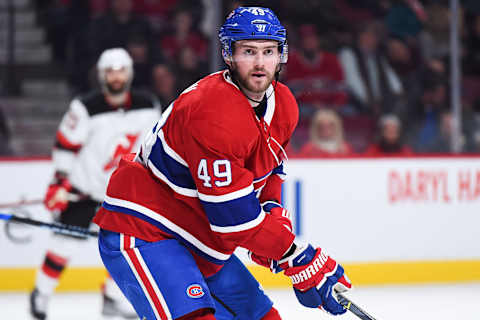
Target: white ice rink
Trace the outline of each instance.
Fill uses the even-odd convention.
[[[480,320],[480,283],[470,283],[468,284],[432,285],[381,287],[363,287],[355,289],[349,296],[352,300],[362,307],[378,320],[430,319],[435,320],[445,319],[452,320]],[[100,305],[100,295],[92,293],[73,294],[69,293],[61,293],[55,295],[51,302],[50,314],[48,320],[96,320],[101,319],[99,315]],[[290,290],[266,290],[284,319],[320,319],[359,320],[352,314],[348,314],[338,317],[332,317],[319,310],[307,309],[302,307],[298,304],[294,295]],[[27,310],[27,295],[23,293],[1,293],[0,298],[0,320],[23,320],[30,319]]]

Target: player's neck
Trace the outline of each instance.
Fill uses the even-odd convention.
[[[264,97],[266,91],[260,92],[254,92],[250,90],[249,90],[238,81],[236,79],[233,75],[234,73],[233,71],[229,69],[229,73],[227,75],[231,80],[239,89],[245,96],[248,100],[252,107],[256,107],[260,104]]]
[[[240,87],[244,94],[247,98],[252,107],[256,107],[260,104],[263,99],[265,95],[265,91],[259,93],[250,91],[245,88],[241,86]]]
[[[105,98],[109,104],[113,107],[120,107],[126,104],[128,93],[126,92],[122,93],[117,95],[105,94]]]

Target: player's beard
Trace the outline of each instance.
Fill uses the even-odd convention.
[[[113,95],[117,95],[121,94],[126,91],[126,83],[122,81],[115,81],[111,82],[107,82],[106,85],[108,92]]]
[[[274,79],[274,74],[270,74],[270,73],[263,69],[259,70],[255,70],[249,71],[247,75],[245,76],[240,75],[234,66],[231,71],[236,81],[238,81],[239,85],[243,88],[251,92],[260,94],[265,92],[270,85]],[[265,80],[263,83],[259,84],[254,83],[255,76],[252,75],[257,72],[265,73]]]

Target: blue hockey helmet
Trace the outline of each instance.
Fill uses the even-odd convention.
[[[279,42],[280,58],[280,63],[286,63],[288,58],[288,50],[286,34],[286,30],[281,24],[279,20],[270,8],[256,7],[238,7],[230,13],[225,22],[221,27],[219,31],[219,38],[222,45],[222,53],[224,58],[228,60],[232,58],[232,45],[235,41],[244,40],[273,40]]]

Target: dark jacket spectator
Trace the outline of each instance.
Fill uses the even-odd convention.
[[[151,81],[152,67],[157,64],[161,63],[163,60],[160,56],[156,55],[156,52],[152,52],[153,50],[149,45],[146,38],[141,34],[133,35],[128,40],[126,48],[130,54],[132,58],[133,62],[133,67],[135,76],[132,83],[132,87],[139,89],[148,89],[151,85]]]
[[[91,49],[94,55],[93,58],[96,59],[98,55],[106,49],[110,48],[119,47],[126,48],[127,42],[133,34],[138,34],[144,36],[149,42],[152,38],[152,31],[150,25],[146,19],[141,16],[136,15],[132,10],[133,6],[132,0],[112,0],[110,10],[92,22],[90,30],[91,44]]]
[[[423,89],[423,93],[414,110],[411,110],[409,116],[409,128],[407,129],[410,135],[410,145],[412,145],[415,151],[420,153],[432,151],[437,148],[433,146],[440,136],[441,116],[448,108],[447,86],[443,79],[432,74],[424,79]]]
[[[403,87],[399,78],[388,62],[387,58],[380,49],[379,45],[380,37],[378,24],[374,23],[369,23],[360,28],[357,34],[354,47],[346,47],[340,51],[339,57],[345,73],[347,86],[360,111],[366,112],[372,114],[378,114],[388,112],[393,112],[402,107],[401,95],[403,94]]]
[[[193,14],[188,7],[179,7],[175,13],[173,20],[173,26],[175,27],[161,38],[161,46],[165,57],[171,61],[174,61],[179,55],[183,48],[187,47],[191,48],[200,61],[206,62],[208,59],[207,55],[208,51],[208,42],[204,36],[193,27],[195,22]]]
[[[419,0],[396,0],[390,9],[385,19],[385,23],[389,33],[404,39],[413,39],[422,31],[423,23],[428,19],[422,4]]]
[[[301,109],[309,107],[318,108],[326,107],[339,108],[346,104],[348,97],[345,82],[344,72],[337,58],[334,54],[328,52],[321,49],[319,36],[317,30],[314,25],[302,25],[299,29],[300,42],[301,46],[298,50],[292,50],[289,56],[284,77],[285,81],[297,99]]]
[[[423,62],[420,51],[416,46],[410,44],[404,39],[392,36],[386,41],[387,56],[389,63],[398,76],[402,84],[405,93],[406,105],[412,105],[417,102],[422,93],[422,78],[424,73],[427,68]],[[407,110],[395,110],[396,113],[404,117]]]
[[[465,40],[465,45],[464,47],[466,50],[463,62],[464,65],[463,72],[468,75],[477,76],[480,74],[480,14],[472,15],[467,15],[466,23],[467,29],[467,36]]]
[[[197,81],[201,78],[208,74],[208,68],[207,64],[199,58],[193,48],[186,46],[181,49],[178,53],[178,55],[175,60],[176,65],[176,69],[177,85],[180,91],[182,91]]]
[[[111,0],[109,10],[92,21],[86,30],[77,36],[76,43],[72,44],[75,49],[73,53],[74,56],[71,63],[70,82],[76,91],[84,91],[89,90],[93,87],[92,82],[89,77],[93,74],[94,65],[102,51],[111,48],[119,47],[127,49],[128,41],[134,37],[142,37],[149,46],[149,50],[153,56],[157,55],[157,48],[152,40],[153,34],[150,24],[144,17],[136,15],[133,11],[133,0]]]
[[[171,66],[164,64],[159,64],[154,66],[152,70],[152,91],[158,99],[161,105],[163,111],[167,108],[172,101],[177,97],[178,93],[176,77],[174,71],[174,70]]]

